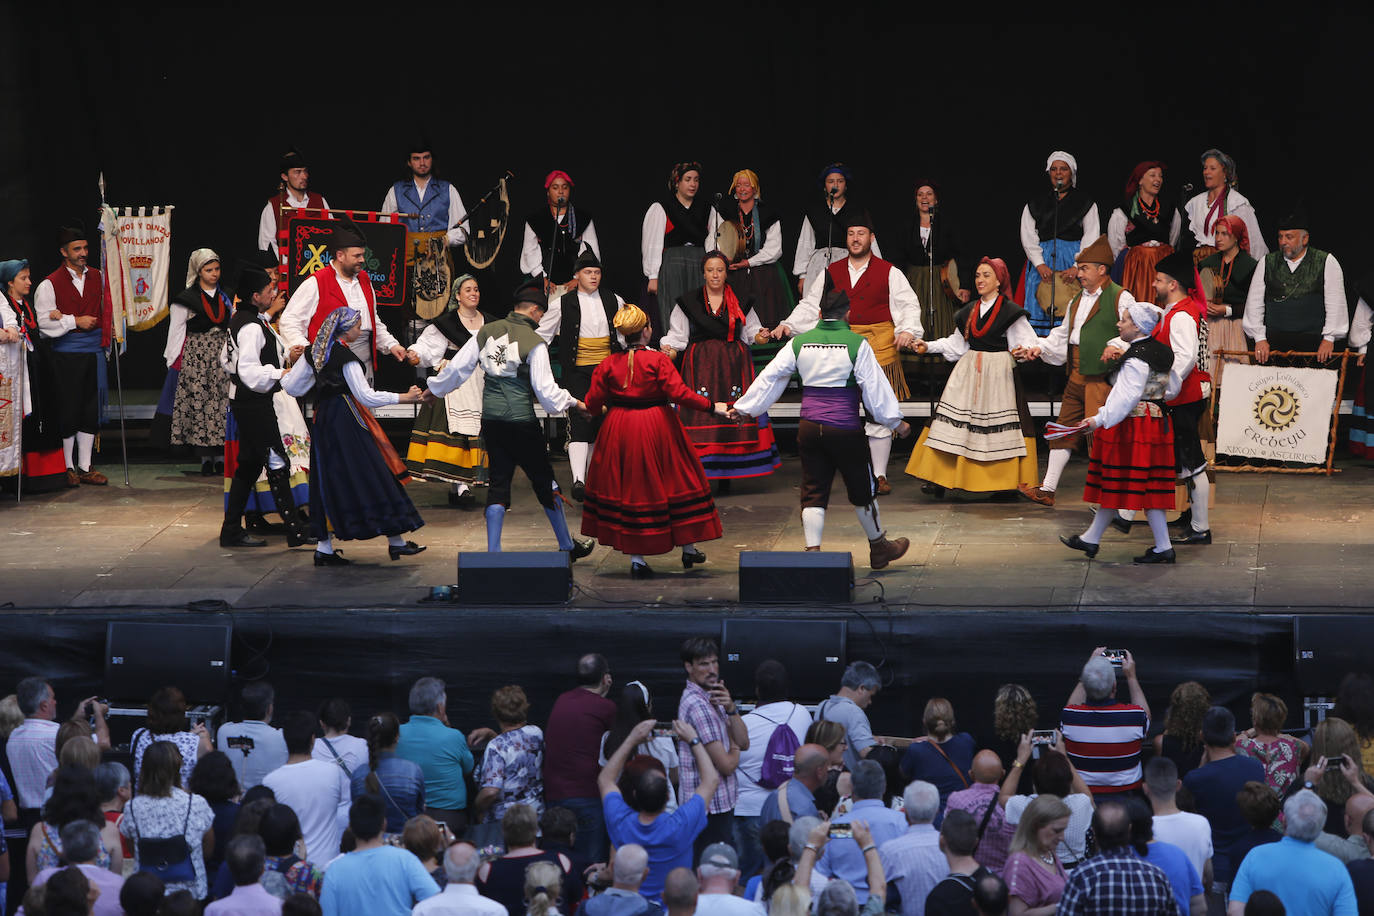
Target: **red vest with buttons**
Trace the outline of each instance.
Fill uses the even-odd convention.
[[[1199,342],[1202,338],[1204,318],[1201,306],[1191,299],[1185,299],[1175,304],[1157,325],[1152,336],[1167,346],[1171,346],[1170,328],[1173,320],[1191,320],[1196,324]],[[1167,402],[1170,406],[1194,403],[1203,399],[1202,383],[1211,381],[1210,374],[1203,368],[1199,353],[1193,369],[1183,381],[1178,396]]]
[[[351,307],[344,293],[335,270],[332,266],[326,266],[311,275],[316,281],[319,292],[319,300],[308,327],[308,339],[313,342],[318,331],[326,317],[337,308]],[[376,365],[377,343],[377,322],[374,293],[368,274],[364,271],[359,271],[356,278],[362,289],[372,332],[371,346],[374,366]]]
[[[871,255],[868,265],[856,284],[851,285],[847,257],[828,266],[828,288],[836,288],[844,291],[848,296],[850,304],[849,324],[868,325],[892,321],[889,300],[889,274],[893,264]]]

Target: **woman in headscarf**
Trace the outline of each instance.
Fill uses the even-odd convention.
[[[729,194],[711,209],[708,224],[708,247],[722,251],[729,260],[727,281],[741,302],[752,300],[763,327],[772,328],[790,314],[796,302],[779,260],[782,253],[782,223],[773,211],[762,204],[759,177],[753,170],[743,168],[732,177]],[[757,341],[747,340],[746,345]]]
[[[376,391],[368,384],[362,363],[349,347],[361,334],[361,313],[343,306],[326,316],[305,358],[297,362],[283,380],[283,388],[294,397],[305,393],[314,383],[315,407],[311,457],[310,517],[312,533],[318,540],[313,562],[317,566],[339,566],[351,563],[336,551],[332,540],[361,540],[386,535],[391,559],[417,554],[426,548],[401,536],[425,524],[402,486],[410,477],[370,410],[395,403],[421,403],[425,396],[416,385],[403,394]]]
[[[41,492],[67,487],[66,464],[56,423],[57,391],[46,339],[39,334],[36,311],[28,298],[32,285],[27,259],[0,261],[0,376],[23,382],[22,397],[12,388],[12,413],[0,413],[0,425],[10,433],[12,445],[0,450],[0,477],[22,472],[24,491]]]
[[[692,160],[674,164],[670,172],[667,196],[649,206],[643,221],[641,235],[641,252],[646,298],[653,295],[662,328],[667,326],[667,317],[678,298],[694,287],[700,274],[703,256],[707,250],[708,222],[711,205],[704,199],[698,199],[701,177],[701,164]]]
[[[221,260],[212,249],[200,248],[191,253],[188,265],[186,288],[174,297],[170,309],[170,322],[164,355],[169,371],[180,361],[180,373],[176,384],[171,423],[171,444],[191,446],[202,461],[201,474],[207,477],[223,472],[222,451],[225,440],[225,419],[227,414],[229,379],[219,360],[221,351],[228,338],[228,329],[233,310],[231,298],[220,288]]]
[[[626,339],[627,351],[612,353],[595,370],[585,404],[593,416],[608,408],[589,467],[583,511],[582,533],[631,556],[631,573],[636,579],[653,575],[644,555],[663,554],[681,546],[684,569],[707,560],[696,543],[721,537],[722,529],[705,473],[671,403],[703,413],[712,411],[724,418],[727,405],[712,402],[686,385],[666,354],[647,348],[653,331],[649,318],[640,308],[627,303],[615,314],[614,327]]]
[[[760,333],[760,323],[751,300],[740,300],[727,283],[728,258],[717,250],[706,255],[703,264],[704,285],[678,299],[672,310],[669,329],[662,337],[661,348],[671,359],[681,354],[682,377],[689,388],[709,400],[730,403],[739,398],[754,380],[755,372],[749,344]],[[767,415],[741,423],[723,422],[712,414],[709,407],[701,411],[688,404],[679,404],[680,417],[708,478],[720,482],[721,492],[727,492],[729,480],[768,475],[780,467],[781,460]]]
[[[970,290],[961,287],[957,260],[962,253],[953,227],[939,209],[942,204],[940,191],[935,182],[923,178],[917,180],[915,187],[915,207],[907,236],[906,275],[922,306],[921,323],[927,336],[939,340],[954,331],[954,314],[958,307],[970,300]]]
[[[1017,360],[1031,359],[1038,342],[1025,310],[1009,297],[1010,278],[1004,261],[984,256],[975,270],[973,280],[977,298],[954,314],[955,330],[943,339],[916,343],[917,352],[943,355],[948,361],[957,361],[926,430],[921,434],[905,472],[926,482],[922,491],[939,499],[948,488],[976,492],[1014,492],[1019,484],[1036,480],[1036,439],[1022,385],[1015,369]]]
[[[1032,196],[1022,210],[1020,224],[1020,238],[1027,260],[1017,291],[1004,288],[1004,294],[1015,296],[1027,309],[1031,326],[1039,335],[1047,334],[1061,319],[1068,302],[1079,290],[1074,269],[1076,255],[1101,236],[1099,210],[1088,194],[1077,186],[1077,159],[1067,151],[1055,150],[1046,158],[1045,173],[1051,187]]]
[[[1195,243],[1193,254],[1195,265],[1218,250],[1214,236],[1215,226],[1220,217],[1230,214],[1237,216],[1246,224],[1251,246],[1250,254],[1259,261],[1269,252],[1261,233],[1254,207],[1236,188],[1238,184],[1237,166],[1233,158],[1214,147],[1203,153],[1201,159],[1204,191],[1190,199],[1185,206],[1189,230]]]
[[[1112,211],[1106,234],[1116,263],[1112,271],[1112,278],[1130,292],[1137,301],[1152,302],[1154,297],[1155,263],[1175,251],[1181,231],[1181,220],[1174,196],[1162,193],[1166,164],[1159,161],[1143,161],[1134,168],[1126,184],[1123,204]]]
[[[476,502],[470,486],[485,485],[487,478],[487,460],[481,435],[482,396],[485,373],[474,371],[465,383],[442,400],[423,404],[416,415],[406,459],[407,469],[420,478],[450,483],[449,504],[469,509]],[[479,310],[481,294],[477,280],[468,273],[455,279],[445,313],[435,319],[410,348],[408,358],[412,364],[441,370],[491,317]]]
[[[1210,373],[1214,382],[1220,378],[1220,366],[1223,361],[1249,363],[1247,356],[1220,357],[1218,350],[1248,351],[1249,345],[1241,328],[1249,288],[1259,262],[1250,252],[1249,230],[1244,220],[1232,213],[1218,218],[1213,226],[1213,237],[1217,251],[1196,263],[1208,301],[1207,308],[1208,347],[1211,357]]]

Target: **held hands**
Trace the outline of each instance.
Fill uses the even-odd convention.
[[[420,363],[420,356],[412,349],[407,349],[405,352],[405,361],[414,366],[418,366]]]
[[[291,346],[287,353],[285,367],[289,369],[301,358],[305,350],[304,345]]]
[[[791,328],[785,323],[781,323],[769,333],[769,337],[775,340],[781,340],[792,334]]]
[[[898,349],[909,350],[915,350],[917,341],[914,335],[904,331],[896,335],[896,345]]]
[[[390,351],[389,351],[398,362],[405,362],[407,358],[407,351],[398,344],[391,346]]]
[[[1012,349],[1011,354],[1015,360],[1022,362],[1026,362],[1035,360],[1039,358],[1042,351],[1039,346],[1030,347],[1018,346]]]
[[[770,333],[767,329],[761,329],[756,334],[754,340],[756,344],[765,344],[769,342],[771,338]]]
[[[573,404],[571,409],[577,413],[580,416],[586,419],[590,419],[593,416],[583,401],[577,400]]]
[[[908,438],[912,433],[912,428],[908,422],[902,421],[893,431],[895,436],[899,438]]]
[[[713,410],[714,414],[724,419],[736,419],[731,416],[732,410],[726,402],[715,402]]]
[[[677,358],[678,352],[673,348],[665,344],[660,346],[659,350],[671,360],[675,360]]]
[[[418,386],[411,386],[407,392],[399,395],[399,402],[417,404],[422,402],[426,392],[421,390]]]
[[[1121,357],[1125,351],[1117,347],[1111,346],[1105,347],[1101,357],[1104,362],[1111,362]]]
[[[911,348],[915,353],[925,355],[928,351],[928,343],[922,339],[915,341]]]

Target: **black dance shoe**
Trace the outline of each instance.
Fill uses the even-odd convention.
[[[571,498],[580,503],[584,501],[585,493],[585,483],[580,480],[575,480],[571,488]]]
[[[1076,550],[1082,551],[1089,559],[1093,559],[1099,551],[1100,545],[1087,542],[1077,535],[1073,535],[1066,537],[1061,535],[1059,538],[1064,545]]]
[[[1177,518],[1167,523],[1168,527],[1175,527],[1190,528],[1192,518],[1191,507],[1184,510]]]
[[[593,538],[581,538],[573,536],[573,546],[569,551],[570,559],[574,562],[591,554],[597,544]]]
[[[401,557],[415,555],[428,549],[424,546],[419,545],[412,541],[406,541],[404,545],[398,547],[388,544],[388,550],[391,561],[397,560]]]
[[[471,488],[461,493],[448,492],[447,499],[449,506],[465,510],[473,508],[476,502],[475,494]]]
[[[937,499],[944,499],[946,492],[946,488],[940,485],[930,482],[926,482],[921,487],[921,492]]]
[[[635,579],[644,579],[654,577],[654,571],[645,563],[637,563],[632,563],[631,572],[631,577]]]
[[[220,546],[225,548],[240,547],[248,547],[252,548],[265,547],[268,543],[266,539],[252,535],[241,529],[235,532],[222,532],[219,539]]]
[[[690,551],[683,550],[681,557],[684,569],[691,569],[694,564],[704,564],[707,558],[703,551],[697,550]]]
[[[1177,535],[1170,538],[1171,544],[1182,545],[1205,544],[1211,545],[1212,541],[1212,535],[1210,529],[1203,531],[1190,530],[1184,535]]]
[[[1132,563],[1139,564],[1174,564],[1176,561],[1176,552],[1171,548],[1162,552],[1157,552],[1152,546],[1144,555],[1134,558]]]
[[[314,566],[318,567],[351,565],[351,561],[343,557],[339,551],[329,554],[322,553],[318,550],[313,553]]]
[[[1133,525],[1133,521],[1123,518],[1120,514],[1116,514],[1110,522],[1110,525],[1124,534],[1130,534]]]

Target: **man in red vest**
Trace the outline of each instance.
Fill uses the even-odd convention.
[[[280,167],[281,190],[266,202],[260,220],[258,234],[258,249],[278,254],[278,240],[292,209],[303,209],[321,211],[328,209],[328,204],[321,194],[308,190],[309,170],[303,156],[292,148],[282,156]],[[309,214],[323,217],[323,212]]]
[[[34,302],[41,335],[51,341],[57,386],[61,396],[58,414],[59,434],[62,438],[68,487],[84,484],[102,486],[107,484],[107,477],[91,468],[92,447],[99,428],[99,393],[105,365],[104,352],[110,341],[110,313],[100,271],[87,267],[88,241],[84,228],[62,228],[57,237],[64,263],[37,287]]]
[[[363,363],[368,375],[372,376],[377,350],[388,351],[399,361],[405,361],[406,351],[383,324],[377,320],[375,298],[369,275],[362,269],[366,256],[366,242],[356,224],[340,219],[330,238],[331,262],[302,282],[290,299],[280,318],[280,331],[288,347],[303,345],[308,349],[325,318],[336,308],[347,306],[362,314],[362,331],[357,340],[349,345]]]
[[[769,334],[776,339],[810,330],[817,325],[820,315],[820,303],[825,293],[833,289],[843,290],[850,300],[850,329],[867,339],[887,380],[899,401],[911,396],[901,367],[900,350],[914,350],[915,342],[923,337],[918,298],[902,271],[872,253],[874,234],[870,217],[866,211],[857,210],[847,215],[846,246],[850,256],[826,267],[825,283],[810,283],[803,299],[792,313]],[[877,481],[876,495],[885,495],[892,492],[886,474],[893,432],[885,426],[870,422],[865,424],[873,473]]]

